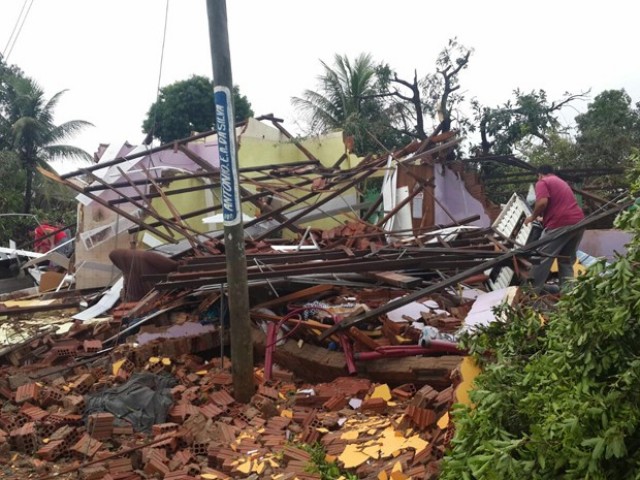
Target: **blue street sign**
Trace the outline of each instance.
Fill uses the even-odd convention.
[[[242,219],[237,170],[235,135],[233,118],[232,98],[230,88],[223,86],[215,86],[214,91],[216,124],[220,169],[221,186],[224,226],[231,226],[239,224]]]

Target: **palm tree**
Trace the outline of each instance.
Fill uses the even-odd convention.
[[[334,68],[321,61],[324,71],[318,78],[320,87],[318,91],[305,90],[302,97],[292,97],[292,104],[306,116],[310,133],[319,134],[341,129],[347,134],[355,136],[356,150],[360,153],[367,153],[378,148],[367,132],[381,133],[381,124],[389,128],[390,123],[384,112],[375,64],[371,55],[362,53],[352,62],[345,56],[336,54],[334,58]]]
[[[23,213],[30,213],[33,193],[32,189],[34,173],[39,165],[50,170],[47,161],[74,157],[91,160],[91,155],[80,148],[59,143],[74,135],[87,126],[92,126],[91,123],[81,120],[75,120],[56,125],[53,118],[54,110],[64,91],[59,92],[47,101],[41,87],[32,79],[20,76],[14,76],[6,79],[7,87],[6,102],[0,116],[0,129],[5,135],[6,146],[17,154],[26,177],[25,184]]]

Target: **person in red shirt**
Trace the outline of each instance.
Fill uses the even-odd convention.
[[[35,241],[34,246],[34,250],[39,253],[45,253],[49,251],[55,247],[56,243],[56,233],[59,229],[59,228],[46,223],[44,223],[35,228],[34,233]]]
[[[553,167],[549,165],[544,165],[538,168],[538,180],[535,186],[536,200],[532,214],[524,220],[526,226],[541,216],[544,229],[541,238],[555,233],[562,229],[576,224],[584,219],[584,213],[578,204],[571,188],[566,182],[554,174]],[[541,291],[549,275],[554,259],[558,260],[558,273],[561,289],[569,278],[573,278],[573,266],[576,260],[576,253],[585,229],[579,229],[566,234],[561,234],[555,239],[541,247],[539,251],[544,257],[540,263],[534,267],[531,278],[532,284],[535,291]]]
[[[69,238],[66,228],[46,223],[44,223],[37,226],[33,232],[34,240],[34,251],[40,253],[45,253],[66,242]],[[72,254],[72,245],[68,244],[58,250],[60,253],[68,257]]]

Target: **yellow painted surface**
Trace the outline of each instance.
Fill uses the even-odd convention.
[[[437,426],[441,429],[445,429],[449,425],[449,421],[450,421],[448,412],[445,413],[445,414],[441,416],[439,420],[437,422]]]
[[[380,438],[381,444],[381,454],[383,458],[387,458],[394,455],[394,453],[401,450],[405,445],[406,440],[403,434],[400,432],[395,431],[393,427],[388,427],[382,434]]]
[[[112,370],[113,376],[116,376],[117,375],[119,370],[124,363],[126,359],[122,359],[117,361],[112,364]]]
[[[355,440],[357,439],[359,435],[358,431],[352,430],[343,433],[340,438],[346,440]]]
[[[422,450],[428,446],[429,442],[423,439],[417,434],[406,439],[404,446],[404,448],[413,448],[417,452]]]
[[[469,397],[469,392],[473,387],[474,380],[479,374],[481,370],[473,360],[472,358],[467,356],[463,360],[460,368],[462,379],[462,381],[455,391],[457,402],[466,405],[470,407],[473,406]]]
[[[249,460],[237,466],[237,470],[242,473],[247,474],[251,473],[252,467],[252,462],[253,461]]]
[[[390,389],[388,385],[384,384],[380,385],[375,388],[373,394],[372,392],[371,398],[381,398],[386,401],[390,400],[392,398]]]
[[[369,456],[365,454],[358,450],[358,446],[354,444],[349,444],[351,445],[347,445],[342,454],[340,455],[339,460],[343,463],[345,468],[356,468],[369,459]]]
[[[409,477],[406,476],[403,472],[399,471],[394,471],[396,472],[392,472],[391,476],[391,480],[407,480]]]
[[[384,470],[380,472],[377,477],[378,480],[388,480],[388,476],[386,472]]]
[[[392,470],[392,474],[395,472],[403,472],[403,470],[402,466],[400,462],[396,462],[393,467]],[[392,477],[393,479],[393,474]]]
[[[362,452],[368,456],[372,459],[377,460],[382,457],[380,445],[381,444],[375,443],[373,445],[366,447],[362,449]]]
[[[574,277],[585,273],[586,271],[586,267],[585,267],[578,261],[577,260],[574,264],[573,268],[574,272]],[[554,260],[554,261],[551,268],[551,272],[556,273],[558,272],[558,265],[557,260]]]
[[[280,416],[287,418],[293,418],[293,414],[292,410],[283,410],[280,412]]]
[[[257,474],[259,475],[263,473],[266,468],[266,466],[265,462],[256,462],[256,463],[253,467],[252,471]]]

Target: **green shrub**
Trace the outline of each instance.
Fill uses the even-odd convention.
[[[476,389],[470,394],[476,409],[457,406],[454,412],[456,434],[443,463],[442,479],[632,479],[640,477],[640,277],[637,273],[640,262],[640,240],[635,236],[626,253],[608,265],[601,261],[577,279],[571,291],[564,296],[542,324],[540,313],[531,307],[507,309],[507,322],[494,324],[467,339],[468,345],[474,353],[491,352],[490,360],[484,360],[484,369],[476,380]],[[617,226],[637,234],[640,230],[640,208],[630,207],[615,220]]]

